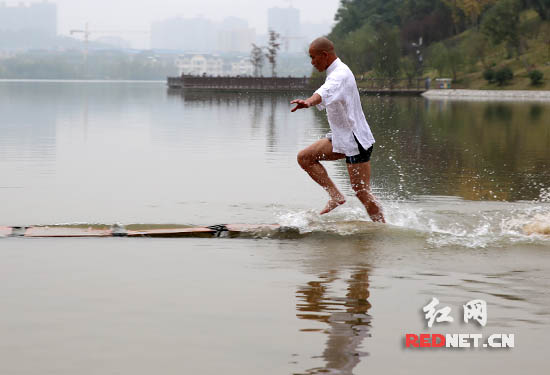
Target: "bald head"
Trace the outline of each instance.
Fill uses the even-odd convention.
[[[330,54],[334,54],[334,45],[330,40],[325,37],[318,37],[320,38],[316,38],[310,45],[310,48],[318,52],[326,52]]]
[[[309,54],[311,58],[311,62],[314,67],[320,72],[325,70],[331,65],[333,61],[337,59],[334,49],[334,44],[328,39],[324,37],[319,37],[313,41],[310,45],[309,50]]]

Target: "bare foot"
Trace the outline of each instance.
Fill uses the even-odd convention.
[[[335,198],[331,198],[325,207],[320,213],[320,215],[322,215],[327,213],[331,211],[337,207],[345,203],[346,201],[344,197],[342,195],[341,197]]]

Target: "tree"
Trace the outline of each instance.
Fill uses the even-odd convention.
[[[383,23],[395,26],[399,25],[399,18],[398,11],[402,6],[403,0],[342,0],[335,16],[336,24],[328,38],[339,39],[344,38],[350,33],[360,28],[367,23],[373,25]]]
[[[450,70],[452,74],[453,81],[456,81],[458,73],[461,69],[464,64],[464,54],[462,50],[456,46],[453,48],[448,49],[448,65]]]
[[[272,77],[276,77],[276,62],[278,50],[280,49],[280,43],[278,42],[280,35],[273,30],[269,30],[269,40],[267,49],[267,53],[265,55],[271,65],[272,73]]]
[[[537,85],[541,84],[543,79],[544,75],[541,71],[537,70],[532,70],[528,75],[531,80],[531,84],[533,85]]]
[[[511,55],[510,49],[514,49],[519,53],[520,42],[519,33],[519,27],[520,19],[519,14],[520,8],[520,4],[518,0],[501,0],[488,10],[482,22],[482,32],[489,37],[494,44],[499,44],[506,41],[509,52],[509,55]]]
[[[478,25],[479,18],[482,13],[487,6],[494,4],[498,0],[456,0],[456,5],[463,13],[467,20],[469,20],[471,25]]]
[[[487,61],[487,57],[489,49],[487,36],[485,34],[478,32],[472,30],[472,31],[464,41],[462,49],[465,53],[471,65],[475,65],[479,61],[485,69],[489,69],[489,65]]]
[[[443,3],[448,6],[448,7],[451,11],[453,24],[454,28],[454,33],[457,34],[460,32],[460,25],[462,20],[462,16],[463,14],[460,9],[458,5],[459,0],[442,0]]]
[[[430,54],[430,59],[429,61],[431,66],[437,71],[439,76],[442,77],[449,71],[449,52],[446,46],[441,42],[431,45]]]
[[[513,79],[514,75],[512,71],[509,67],[504,67],[496,72],[495,75],[495,79],[497,82],[499,86],[505,85],[507,82]]]
[[[261,74],[263,67],[264,62],[264,58],[263,49],[255,44],[253,42],[252,44],[252,48],[251,52],[250,61],[252,64],[254,68],[254,76],[257,77]]]
[[[413,56],[409,55],[404,58],[403,59],[401,63],[402,69],[407,79],[409,85],[412,85],[412,81],[417,75],[417,62],[415,56]]]
[[[368,23],[359,29],[350,33],[344,40],[335,40],[336,51],[339,57],[349,66],[351,70],[357,74],[361,74],[373,68],[374,62],[374,51],[373,40],[374,32],[372,28]]]
[[[530,6],[535,9],[535,10],[539,15],[539,17],[543,20],[549,20],[550,18],[550,0],[523,0],[528,4],[526,5]]]
[[[399,31],[386,25],[383,24],[378,26],[377,31],[375,35],[374,46],[375,61],[374,68],[379,75],[383,77],[392,79],[398,77],[400,72],[400,65],[401,51]]]

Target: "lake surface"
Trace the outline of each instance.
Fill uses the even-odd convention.
[[[324,164],[349,201],[326,216],[318,216],[328,197],[296,164],[296,153],[329,131],[325,113],[312,109],[290,113],[292,94],[241,94],[168,91],[163,83],[115,82],[4,82],[0,82],[0,226],[71,224],[159,224],[208,225],[227,223],[277,223],[294,228],[291,234],[277,233],[242,239],[215,238],[155,239],[46,239],[0,238],[0,374],[182,374],[365,374],[369,373],[412,374],[444,370],[446,374],[545,372],[550,364],[545,346],[550,330],[550,235],[530,234],[530,228],[550,227],[550,102],[439,101],[420,98],[363,97],[363,108],[377,141],[372,158],[372,188],[383,204],[388,225],[373,224],[353,194],[343,160]],[[448,333],[515,334],[515,348],[405,348],[406,333]],[[449,305],[454,322],[427,327],[422,310],[436,296],[441,308]],[[487,301],[487,326],[463,322],[463,305],[478,298]]]

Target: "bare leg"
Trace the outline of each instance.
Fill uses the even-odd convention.
[[[332,143],[326,138],[318,141],[301,151],[299,153],[297,157],[298,162],[303,169],[309,174],[311,178],[328,192],[330,199],[326,206],[320,213],[321,214],[327,213],[345,202],[345,198],[339,191],[328,175],[326,170],[320,162],[326,160],[336,160],[344,158],[345,154],[334,153],[332,150]]]
[[[363,162],[365,163],[347,164],[351,184],[354,191],[355,191],[358,198],[365,207],[369,215],[373,221],[385,223],[385,221],[380,204],[377,201],[370,189],[370,177],[371,171],[370,162]]]

